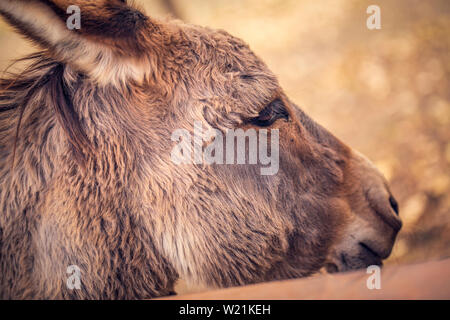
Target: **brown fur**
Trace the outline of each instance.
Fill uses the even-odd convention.
[[[285,96],[276,78],[246,44],[224,32],[175,22],[161,22],[148,18],[135,8],[116,0],[76,1],[0,0],[0,13],[21,32],[46,49],[30,58],[31,66],[20,75],[2,80],[0,102],[0,298],[150,298],[172,293],[175,281],[181,277],[194,284],[223,287],[310,275],[325,265],[334,266],[341,271],[379,262],[388,256],[401,224],[389,204],[390,193],[383,178],[367,161],[314,122]],[[274,176],[260,176],[258,165],[176,165],[170,160],[172,132],[180,127],[192,131],[193,121],[200,120],[207,126],[218,129],[258,127],[247,119],[254,117],[272,101],[285,105],[289,120],[277,120],[270,127],[280,129],[280,172]],[[78,3],[85,19],[82,30],[70,32],[64,27],[64,7]],[[68,290],[66,268],[77,264],[82,271],[82,290]],[[55,22],[51,31],[22,15],[25,7],[42,15],[43,19]],[[376,251],[376,259],[361,248],[359,240]]]

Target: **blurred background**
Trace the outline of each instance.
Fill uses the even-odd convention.
[[[400,214],[405,224],[388,264],[420,262],[450,257],[450,59],[449,55],[450,35],[450,0],[320,0],[136,0],[149,15],[162,18],[172,16],[190,23],[223,29],[245,40],[278,77],[287,94],[312,117],[349,145],[368,156],[381,170],[390,182],[394,193],[400,204]],[[0,26],[0,70],[5,70],[12,60],[35,50],[1,21]],[[382,30],[368,30],[366,25],[368,5],[377,4],[381,9]]]

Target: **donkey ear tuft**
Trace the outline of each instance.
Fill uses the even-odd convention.
[[[120,3],[111,3],[109,2],[103,5],[87,6],[80,5],[81,11],[81,17],[83,22],[83,26],[80,30],[81,33],[96,35],[104,37],[122,38],[131,37],[135,37],[149,25],[149,18],[136,8],[130,6],[120,0]]]

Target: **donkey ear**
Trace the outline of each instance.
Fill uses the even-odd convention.
[[[136,8],[129,5],[124,0],[0,0],[0,14],[21,33],[36,43],[45,48],[54,59],[70,65],[75,69],[85,73],[100,84],[116,84],[130,80],[141,82],[147,77],[151,71],[145,62],[164,40],[164,31],[161,25],[146,16]]]

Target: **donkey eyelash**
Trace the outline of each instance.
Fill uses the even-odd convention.
[[[268,127],[280,119],[284,119],[288,121],[290,117],[288,112],[282,100],[280,99],[275,99],[270,103],[262,110],[260,112],[258,116],[253,118],[248,119],[248,123],[261,127]]]

